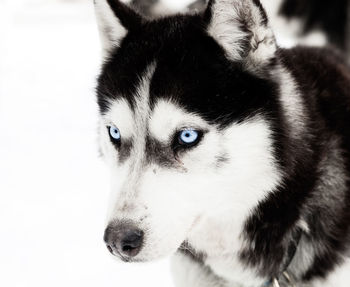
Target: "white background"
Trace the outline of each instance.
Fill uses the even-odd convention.
[[[94,88],[100,60],[100,47],[95,22],[92,0],[0,0],[0,286],[9,287],[40,286],[100,286],[172,286],[168,261],[139,265],[120,264],[111,258],[102,240],[109,187],[108,172],[98,154],[96,138],[97,106],[95,100]],[[178,0],[173,0],[174,7],[183,4]]]

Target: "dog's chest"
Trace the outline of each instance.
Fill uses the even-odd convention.
[[[200,254],[203,254],[203,263],[207,266],[218,276],[233,284],[238,284],[245,287],[258,286],[262,286],[267,280],[256,276],[256,270],[249,268],[243,265],[239,258],[239,254],[244,243],[244,239],[242,235],[243,226],[244,222],[243,218],[230,219],[225,221],[221,220],[212,220],[206,219],[198,223],[191,233],[188,239],[189,244]]]

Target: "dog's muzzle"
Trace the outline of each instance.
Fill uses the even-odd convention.
[[[121,259],[125,261],[129,261],[139,253],[142,248],[143,241],[144,237],[144,232],[133,225],[129,223],[110,223],[105,231],[104,240],[108,249],[113,255],[121,257]]]

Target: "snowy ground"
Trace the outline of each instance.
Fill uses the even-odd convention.
[[[98,158],[96,140],[96,107],[94,92],[95,78],[98,73],[100,49],[93,11],[92,1],[84,0],[0,0],[0,239],[0,286],[12,287],[99,286],[172,286],[169,269],[167,261],[143,265],[130,265],[117,263],[109,255],[102,240],[109,185],[108,174],[102,161]]]

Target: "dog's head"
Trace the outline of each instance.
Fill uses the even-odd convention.
[[[124,4],[116,0],[96,0],[95,4],[105,53],[105,61],[98,83],[98,101],[100,108],[100,138],[102,154],[110,166],[112,177],[112,198],[105,238],[109,251],[127,261],[144,261],[154,259],[174,253],[195,229],[197,224],[206,218],[231,215],[236,220],[243,220],[249,212],[279,182],[271,119],[277,114],[275,98],[276,88],[274,83],[268,79],[269,70],[274,64],[276,45],[264,11],[258,0],[211,0],[204,14],[171,16],[151,21],[144,18]]]

